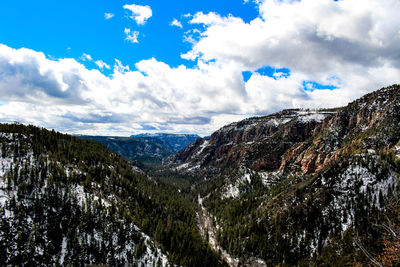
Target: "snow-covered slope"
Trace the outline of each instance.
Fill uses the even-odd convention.
[[[0,133],[0,255],[0,261],[6,265],[23,265],[30,266],[53,265],[65,265],[106,264],[112,266],[130,266],[135,264],[142,266],[168,266],[168,261],[167,257],[150,237],[144,233],[132,221],[125,217],[120,198],[107,189],[107,180],[111,180],[111,176],[116,175],[113,165],[98,161],[91,166],[87,166],[83,159],[63,159],[48,153],[46,147],[38,148],[39,143],[36,136],[9,131]],[[104,171],[103,182],[87,178],[97,172],[93,168]],[[48,146],[53,142],[49,140]]]

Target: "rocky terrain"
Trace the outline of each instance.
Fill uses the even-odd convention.
[[[180,170],[190,172],[207,170],[207,175],[212,176],[216,169],[220,172],[228,168],[233,168],[246,167],[258,171],[270,171],[278,169],[281,165],[281,159],[284,153],[295,145],[300,143],[311,137],[314,133],[320,130],[323,121],[332,117],[338,110],[284,110],[284,111],[264,117],[257,117],[248,119],[228,125],[213,133],[209,139],[199,139],[187,147],[176,154],[173,159],[173,163],[177,164],[176,168]]]
[[[360,247],[369,246],[372,253],[379,250],[377,240],[383,235],[378,226],[386,211],[385,205],[397,199],[400,173],[400,86],[394,85],[369,94],[351,103],[346,107],[328,110],[287,110],[264,117],[247,119],[224,127],[212,134],[209,139],[199,139],[175,155],[171,167],[182,173],[195,176],[198,180],[194,190],[202,199],[203,206],[198,214],[211,214],[219,228],[216,239],[224,251],[244,262],[253,257],[263,259],[265,265],[286,264],[323,264],[327,258],[340,258],[353,257],[353,263],[365,259],[365,250]]]

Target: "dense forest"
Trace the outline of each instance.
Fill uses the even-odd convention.
[[[218,266],[223,264],[202,239],[196,228],[195,209],[183,195],[178,194],[177,189],[164,184],[160,181],[135,172],[126,160],[95,142],[81,139],[41,128],[16,124],[1,124],[0,128],[1,136],[1,199],[0,252],[1,262],[13,265],[63,265],[106,264],[111,266],[134,265],[166,265],[177,264],[187,266]]]

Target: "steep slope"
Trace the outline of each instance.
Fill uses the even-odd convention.
[[[176,264],[187,266],[220,266],[224,265],[201,239],[200,234],[194,230],[196,225],[194,210],[185,198],[177,193],[176,189],[138,173],[121,157],[97,143],[31,126],[0,124],[1,159],[0,163],[0,262],[5,265],[33,266],[64,265],[82,266],[86,264],[93,264],[113,266],[169,266]]]
[[[367,95],[342,108],[334,110],[309,111],[289,110],[265,117],[249,119],[226,126],[214,133],[209,140],[198,140],[175,156],[172,166],[182,173],[198,174],[198,181],[192,194],[199,195],[203,205],[199,213],[199,226],[203,231],[205,226],[200,215],[205,214],[204,209],[217,227],[217,244],[233,258],[232,267],[248,264],[283,265],[295,265],[340,266],[370,262],[366,255],[380,252],[383,229],[387,222],[387,204],[398,201],[400,169],[400,85],[394,85]],[[249,263],[250,258],[258,260]]]
[[[268,171],[276,169],[281,165],[281,158],[284,153],[295,144],[302,142],[314,134],[321,127],[321,122],[335,114],[336,110],[317,110],[313,111],[301,110],[284,110],[284,111],[264,117],[257,117],[248,119],[228,125],[213,133],[209,139],[198,139],[193,143],[175,155],[172,162],[177,164],[176,168],[190,173],[195,171],[206,172],[206,175],[211,176],[216,173],[220,173],[227,169],[231,172],[232,170],[236,170],[240,167],[245,167],[260,171]]]

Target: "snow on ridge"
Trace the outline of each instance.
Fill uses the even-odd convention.
[[[264,186],[270,186],[276,184],[281,178],[282,171],[281,171],[277,170],[279,171],[267,172],[257,172],[257,174],[261,177],[261,181]]]
[[[267,121],[267,125],[273,126],[277,127],[277,126],[285,124],[291,121],[292,119],[293,121],[293,117],[288,118],[286,117],[284,118],[273,118]]]
[[[308,122],[313,120],[319,122],[323,121],[329,115],[337,113],[336,111],[312,110],[295,110],[297,111],[292,111],[288,114],[278,113],[269,115],[246,119],[238,122],[234,122],[230,124],[224,126],[216,132],[225,133],[233,130],[238,131],[245,130],[249,128],[264,124],[264,125],[277,127],[285,124],[293,120],[297,119],[303,122]]]
[[[308,114],[302,115],[298,117],[298,121],[305,123],[307,123],[311,121],[322,122],[327,116],[327,114],[321,113],[310,113]]]

